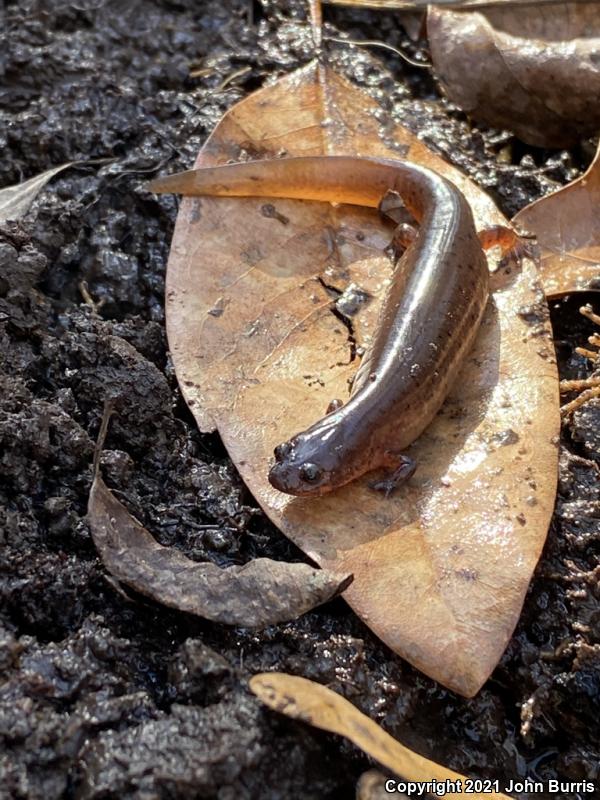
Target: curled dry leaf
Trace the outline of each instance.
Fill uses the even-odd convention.
[[[252,677],[249,683],[251,689],[258,698],[270,708],[292,718],[301,720],[323,730],[344,736],[374,759],[408,782],[424,783],[453,781],[461,786],[465,785],[465,777],[421,756],[402,745],[347,700],[323,685],[304,678],[283,673],[260,673]],[[511,800],[505,794],[491,791],[486,793],[474,792],[468,796],[481,800],[485,798]],[[418,787],[412,787],[407,791],[417,791]],[[436,794],[435,788],[428,793]]]
[[[543,147],[565,147],[576,143],[582,136],[595,134],[600,127],[600,106],[597,101],[600,91],[600,17],[596,3],[572,2],[545,6],[537,3],[530,7],[495,7],[480,12],[448,10],[433,6],[428,11],[427,29],[434,68],[448,97],[474,118],[495,126],[512,129],[524,142]]]
[[[280,562],[267,559],[256,559],[243,566],[234,566],[222,569],[212,564],[194,562],[175,548],[161,546],[113,495],[97,474],[91,489],[88,506],[88,519],[95,545],[106,568],[117,580],[164,605],[224,624],[260,628],[295,618],[326,601],[347,587],[352,578],[313,568],[305,564]]]
[[[0,189],[0,223],[10,220],[16,220],[26,214],[36,196],[53,177],[74,164],[80,162],[68,162],[33,177],[21,183]]]
[[[373,210],[283,199],[194,197],[182,200],[171,249],[167,274],[167,333],[180,386],[202,431],[218,429],[245,482],[272,520],[313,559],[331,570],[354,573],[354,582],[344,595],[352,607],[389,646],[433,678],[467,696],[476,692],[494,668],[515,626],[531,575],[543,545],[554,502],[557,467],[558,383],[545,305],[534,262],[524,261],[521,269],[494,276],[502,285],[489,302],[477,343],[439,416],[408,453],[419,463],[415,477],[387,499],[369,488],[370,475],[321,498],[292,498],[273,489],[266,479],[274,447],[324,415],[331,398],[345,398],[359,362],[358,348],[367,346],[392,266],[382,254],[391,234]],[[199,155],[198,166],[219,165],[231,160],[302,155],[353,154],[406,158],[436,170],[458,185],[469,199],[478,227],[507,223],[488,196],[404,129],[378,122],[382,112],[374,101],[336,74],[314,63],[238,103],[221,121]],[[365,298],[347,317],[340,312],[340,292]]]
[[[545,293],[550,298],[578,291],[600,291],[600,147],[591,165],[581,177],[559,190],[534,202],[519,212],[514,218],[515,224],[536,234],[541,249],[541,272]]]

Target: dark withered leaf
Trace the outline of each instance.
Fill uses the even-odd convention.
[[[526,7],[503,5],[479,11],[458,11],[429,6],[427,28],[433,66],[449,98],[478,121],[512,130],[524,141],[540,147],[565,147],[576,143],[582,136],[595,134],[600,126],[600,107],[596,101],[600,88],[600,16],[596,3],[565,2],[545,6],[538,4]]]
[[[352,576],[316,569],[302,563],[279,562],[263,558],[254,560],[245,565],[222,569],[213,564],[194,562],[176,549],[160,545],[114,496],[100,476],[96,475],[91,490],[88,505],[88,517],[93,539],[102,560],[109,572],[122,583],[164,605],[220,623],[246,627],[259,628],[296,618],[344,590],[352,580]]]

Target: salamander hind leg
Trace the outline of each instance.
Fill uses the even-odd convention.
[[[409,479],[414,473],[416,469],[416,462],[406,455],[393,453],[389,451],[385,454],[390,460],[395,462],[395,466],[381,479],[374,481],[369,484],[373,490],[384,492],[387,497],[400,485]]]
[[[407,209],[399,193],[393,190],[388,190],[379,203],[378,210],[381,216],[397,224],[390,244],[385,248],[385,252],[390,258],[395,265],[410,244],[414,242],[418,233],[418,227],[414,224],[414,218]]]
[[[394,265],[398,262],[404,252],[415,240],[419,231],[414,225],[407,223],[400,223],[395,230],[390,244],[385,248],[385,252],[391,259]]]

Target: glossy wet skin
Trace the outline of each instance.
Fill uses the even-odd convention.
[[[394,468],[402,451],[422,433],[440,408],[475,338],[488,298],[488,268],[467,200],[453,184],[430,170],[411,163],[371,158],[331,156],[269,160],[194,170],[154,182],[153,190],[215,195],[285,197],[333,201],[375,207],[389,189],[397,192],[420,225],[418,234],[397,266],[381,311],[373,341],[355,377],[352,396],[342,408],[326,416],[275,449],[275,461],[268,475],[272,486],[285,493],[304,496],[325,494],[379,467]]]
[[[353,436],[353,420],[344,412],[343,408],[324,417],[307,430],[278,445],[274,451],[274,462],[269,472],[269,481],[275,488],[297,496],[326,494],[335,486],[343,485],[366,470],[362,468],[361,453],[356,453],[349,457],[348,450],[341,445],[347,435]],[[365,459],[369,460],[368,454],[364,452]],[[338,453],[342,453],[346,457],[340,458]]]
[[[287,493],[297,495],[326,493],[335,481],[334,474],[323,465],[322,450],[322,444],[311,437],[308,444],[302,441],[303,437],[299,435],[277,446],[274,451],[275,462],[269,472],[269,481],[276,488]],[[310,444],[315,452],[312,460]]]

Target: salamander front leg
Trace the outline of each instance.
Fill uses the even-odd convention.
[[[375,490],[384,492],[387,497],[400,485],[409,479],[414,473],[416,469],[416,462],[408,456],[400,454],[395,454],[388,451],[386,454],[390,460],[395,460],[395,467],[384,478],[370,483],[370,488]]]
[[[331,400],[327,407],[325,414],[328,415],[340,409],[344,404],[343,400],[337,398],[332,400]]]
[[[482,248],[486,250],[496,247],[500,248],[502,259],[505,263],[512,262],[519,262],[523,257],[532,257],[535,244],[535,236],[526,232],[518,231],[506,226],[496,225],[485,229],[479,232],[478,235]]]
[[[418,234],[418,230],[415,226],[408,223],[400,223],[395,230],[390,244],[385,248],[385,252],[391,259],[394,265],[398,262],[404,252],[414,241]]]
[[[404,223],[414,223],[415,220],[413,216],[408,210],[399,193],[393,190],[388,190],[379,202],[378,209],[380,216],[386,220],[390,220],[397,225]]]

